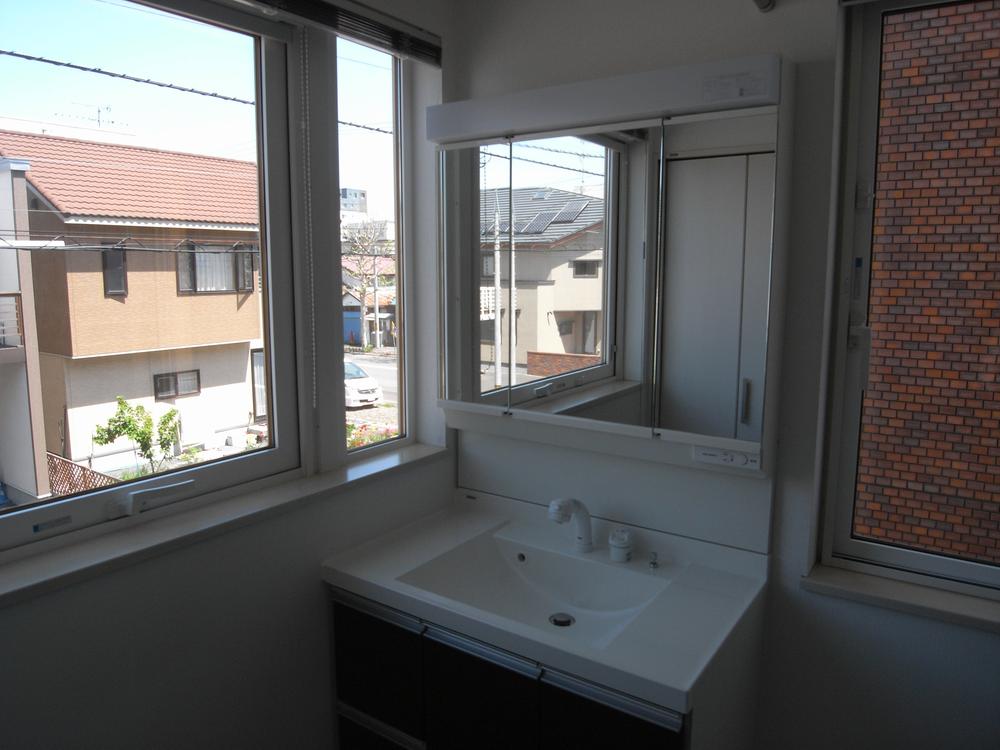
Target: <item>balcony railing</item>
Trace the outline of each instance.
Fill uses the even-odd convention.
[[[23,347],[23,323],[20,293],[1,293],[0,298],[0,347]]]

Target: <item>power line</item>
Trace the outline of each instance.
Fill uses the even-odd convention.
[[[380,128],[346,121],[338,120],[338,124],[340,125],[352,127],[368,131],[392,135],[393,131]]]
[[[5,55],[33,62],[38,62],[85,72],[92,73],[148,85],[152,85],[177,91],[205,96],[247,105],[254,106],[254,101],[182,86],[170,83],[141,78],[122,73],[118,73],[47,58],[29,55],[13,51],[0,49],[0,55]],[[352,122],[338,120],[338,124],[369,131],[392,135],[393,131]]]
[[[546,162],[530,159],[523,157],[512,157],[487,151],[488,155],[509,160],[511,159],[541,165],[572,172],[590,175],[598,177],[605,178],[605,174],[586,170],[569,167],[562,165]]]
[[[154,80],[141,78],[122,73],[117,73],[67,62],[50,59],[7,50],[0,49],[0,54],[34,62],[38,62],[71,69],[98,74],[110,77],[174,90],[186,93],[190,93],[253,106],[256,102],[235,97]]]
[[[602,154],[592,154],[548,147],[523,143],[516,143],[514,147],[520,147],[540,150],[549,152],[588,158],[603,159],[606,157]]]

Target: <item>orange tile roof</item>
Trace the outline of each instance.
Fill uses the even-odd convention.
[[[39,192],[65,216],[79,216],[257,225],[259,221],[257,193],[257,168],[255,163],[176,152],[0,130],[0,156],[29,161],[28,179]]]

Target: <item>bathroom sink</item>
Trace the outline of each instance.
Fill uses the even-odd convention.
[[[573,640],[583,641],[596,648],[604,648],[614,640],[636,616],[668,586],[668,580],[661,575],[644,572],[635,562],[631,566],[609,562],[605,550],[584,554],[554,549],[525,541],[511,524],[505,524],[478,535],[398,577],[398,581],[434,595],[486,611]]]

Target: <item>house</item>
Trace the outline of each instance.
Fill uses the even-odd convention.
[[[820,591],[814,571],[823,567],[822,454],[826,439],[828,285],[837,275],[830,253],[841,205],[865,213],[866,184],[840,180],[844,164],[830,156],[856,118],[837,104],[844,77],[839,43],[854,31],[845,14],[865,3],[806,0],[619,3],[458,0],[370,0],[382,16],[439,34],[446,52],[440,73],[407,64],[403,80],[423,98],[409,103],[405,180],[413,263],[414,319],[413,448],[372,460],[252,493],[239,489],[217,505],[135,525],[128,518],[111,533],[1,562],[4,599],[0,611],[1,744],[12,747],[335,748],[329,603],[319,577],[321,560],[444,509],[463,488],[475,487],[481,496],[526,498],[544,515],[548,499],[577,496],[609,518],[694,539],[753,526],[766,540],[768,586],[760,614],[763,637],[755,647],[761,666],[752,705],[731,705],[732,712],[751,712],[757,726],[746,745],[763,750],[828,750],[995,749],[1000,743],[1000,642],[996,601],[928,586],[917,574],[908,582],[838,570]],[[439,153],[423,139],[423,104],[526,92],[605,77],[773,53],[794,64],[794,146],[789,172],[781,178],[791,206],[777,434],[775,472],[765,478],[706,472],[642,459],[447,429],[439,406],[439,272],[437,262]],[[996,71],[997,2],[966,2],[979,40],[958,56],[986,49],[985,71]],[[651,628],[645,641],[650,652],[672,652],[676,645]],[[914,47],[937,28],[915,11]],[[310,80],[328,94],[336,85],[315,66]],[[996,147],[984,138],[984,168],[995,169]],[[310,438],[302,451],[312,461],[321,443]],[[985,91],[996,92],[996,75],[983,79]],[[711,594],[693,587],[690,596],[712,601]],[[983,216],[995,217],[996,203],[985,202]],[[980,119],[995,128],[996,114]]]
[[[59,137],[0,131],[0,155],[19,165],[15,205],[27,206],[23,236],[37,245],[29,253],[34,302],[31,306],[36,325],[39,394],[30,407],[45,427],[33,438],[49,453],[103,473],[136,469],[132,444],[124,437],[105,447],[94,442],[94,431],[114,414],[118,396],[159,416],[170,408],[178,409],[180,449],[242,449],[246,444],[247,428],[266,415],[266,404],[255,384],[254,353],[262,351],[256,164]]]
[[[493,322],[497,313],[494,282],[498,274],[501,282],[500,318],[504,321],[509,309],[510,272],[505,251],[497,269],[494,258],[494,245],[498,239],[506,250],[511,195],[513,195],[514,239],[516,258],[516,364],[524,366],[527,375],[552,375],[600,361],[604,328],[605,220],[604,199],[551,187],[527,187],[484,191],[481,196],[480,213],[481,252],[480,263],[480,308],[481,356],[484,363],[496,363]],[[500,363],[509,361],[509,341],[501,344]],[[494,218],[502,217],[499,226]]]

